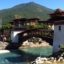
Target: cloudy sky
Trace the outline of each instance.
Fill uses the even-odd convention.
[[[0,10],[10,8],[16,5],[24,3],[33,2],[34,2],[47,7],[53,9],[55,9],[59,8],[64,10],[64,0],[0,0]]]

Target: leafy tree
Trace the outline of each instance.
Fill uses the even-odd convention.
[[[9,23],[5,24],[1,27],[4,29],[9,29],[13,26]]]
[[[40,23],[42,24],[38,23],[36,27],[35,25],[35,28],[40,28],[47,29],[49,27],[47,25]]]

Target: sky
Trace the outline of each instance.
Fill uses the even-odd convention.
[[[59,8],[64,10],[64,0],[0,0],[0,10],[10,8],[16,5],[26,3],[30,2],[34,2],[44,6],[50,8],[51,9],[55,9]]]

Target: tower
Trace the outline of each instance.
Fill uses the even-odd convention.
[[[53,25],[54,23],[54,32],[53,45],[53,50],[54,52],[58,52],[60,50],[60,46],[63,45],[64,45],[64,11],[60,10],[61,9],[57,9],[54,13],[50,14],[51,18],[49,20]]]

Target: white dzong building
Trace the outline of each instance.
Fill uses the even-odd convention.
[[[54,13],[50,14],[51,18],[47,21],[51,24],[54,25],[54,30],[53,43],[53,52],[57,52],[60,51],[61,48],[59,47],[62,45],[64,45],[64,11],[63,11],[59,9],[57,9]]]

